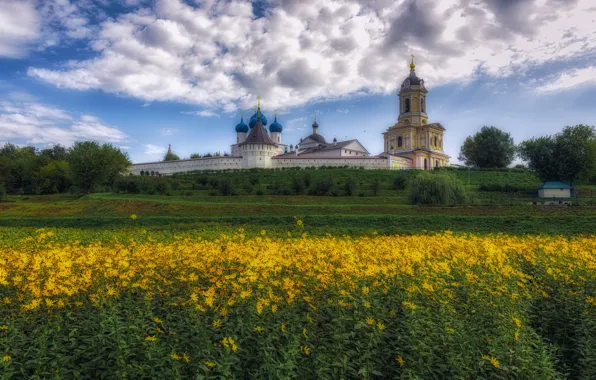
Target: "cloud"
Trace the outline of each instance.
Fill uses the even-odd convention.
[[[118,143],[124,142],[127,138],[126,134],[115,127],[105,124],[97,117],[90,115],[83,115],[76,117],[64,110],[51,106],[33,102],[21,102],[10,100],[0,100],[0,139],[12,141],[21,141],[31,144],[61,144],[67,146],[71,145],[76,141],[91,140],[103,142]]]
[[[145,148],[146,148],[144,153],[146,154],[153,155],[159,155],[164,154],[168,151],[167,150],[166,148],[150,144],[145,144]]]
[[[535,88],[536,91],[540,93],[548,93],[565,90],[574,89],[581,85],[596,84],[596,66],[592,66],[586,68],[570,70],[559,74],[551,80],[544,83]]]
[[[41,24],[39,16],[32,1],[24,1],[8,0],[1,3],[0,8],[0,57],[19,58],[25,55],[29,47],[39,38]]]
[[[521,78],[532,69],[555,62],[563,62],[596,54],[596,35],[593,31],[595,13],[592,0],[400,0],[307,0],[269,0],[265,9],[252,2],[233,0],[212,0],[199,2],[197,8],[182,0],[156,0],[151,7],[129,8],[127,12],[92,25],[93,16],[79,8],[69,13],[70,7],[57,7],[61,23],[59,36],[89,38],[89,49],[94,53],[90,58],[65,62],[57,67],[29,67],[28,75],[60,87],[81,90],[96,89],[141,99],[146,102],[169,101],[198,105],[207,109],[193,114],[209,117],[216,116],[219,111],[230,112],[251,107],[259,94],[268,109],[289,108],[307,103],[394,91],[408,73],[409,54],[416,54],[417,72],[430,87],[450,83],[465,83],[481,75],[490,79],[515,76]],[[66,24],[62,19],[66,14],[86,19]]]
[[[349,109],[345,108],[347,109],[337,109],[337,112],[340,113],[346,114],[349,113]]]
[[[160,131],[161,135],[164,136],[169,136],[173,134],[173,133],[177,131],[177,129],[173,128],[161,128]]]
[[[198,111],[182,112],[183,114],[194,115],[204,117],[215,117],[220,118],[220,116],[219,114],[209,110],[201,110],[203,111]]]

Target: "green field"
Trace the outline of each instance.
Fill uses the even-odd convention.
[[[59,227],[119,229],[133,226],[131,215],[137,215],[134,225],[152,229],[172,229],[199,230],[208,235],[240,228],[256,232],[265,227],[273,233],[283,234],[294,224],[294,217],[301,217],[309,234],[320,235],[339,233],[353,235],[377,233],[382,234],[434,232],[448,230],[459,232],[523,234],[527,233],[566,234],[589,234],[596,231],[596,210],[591,185],[580,186],[580,197],[574,200],[575,205],[570,207],[549,207],[531,205],[535,197],[531,191],[539,182],[530,172],[453,171],[465,184],[474,202],[468,205],[444,207],[410,205],[407,189],[395,190],[394,178],[401,174],[394,171],[371,171],[348,169],[277,171],[262,171],[186,174],[163,179],[146,178],[152,180],[168,181],[167,195],[115,193],[99,193],[82,196],[65,194],[30,196],[9,196],[7,202],[0,203],[0,227]],[[331,178],[334,184],[340,188],[349,176],[358,184],[353,196],[272,195],[272,182],[277,189],[290,183],[296,175],[308,175],[313,183],[322,178]],[[480,192],[478,186],[492,184],[508,184],[529,190],[512,192]],[[238,193],[232,196],[216,195],[214,182],[228,180]],[[251,180],[264,192],[260,195],[243,193],[243,183]],[[376,180],[381,184],[376,196],[370,191],[371,183]]]

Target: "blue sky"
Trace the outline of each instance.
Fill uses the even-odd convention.
[[[441,0],[335,0],[276,0],[255,2],[231,0],[83,0],[5,1],[0,7],[0,61],[0,142],[43,146],[89,139],[112,143],[127,152],[135,163],[160,159],[169,143],[182,158],[193,153],[226,152],[235,140],[234,128],[243,109],[248,118],[259,95],[265,113],[271,121],[275,109],[284,128],[283,142],[294,144],[310,133],[314,113],[326,139],[358,138],[373,155],[382,152],[382,132],[397,120],[396,90],[409,72],[409,54],[416,54],[417,72],[430,89],[427,105],[430,121],[440,121],[447,129],[444,146],[455,164],[462,141],[485,125],[494,125],[512,134],[516,142],[535,136],[557,133],[566,125],[585,124],[596,125],[596,4],[590,0]]]

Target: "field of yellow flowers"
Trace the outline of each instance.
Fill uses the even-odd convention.
[[[38,230],[16,241],[10,232],[0,230],[0,353],[3,378],[128,378],[195,379],[252,378],[339,379],[343,378],[462,379],[596,379],[596,237],[486,236],[442,234],[409,236],[311,237],[295,232],[286,238],[270,238],[264,230],[257,236],[245,236],[243,231],[207,241],[184,233],[173,234],[169,240],[157,240],[143,229],[130,234],[129,240],[82,242],[74,232],[70,239],[57,239],[55,230]]]

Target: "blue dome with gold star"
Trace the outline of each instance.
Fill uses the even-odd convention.
[[[268,122],[266,117],[260,110],[260,108],[258,108],[254,115],[251,118],[249,122],[249,125],[251,129],[256,125],[258,117],[260,116],[261,121],[264,127],[265,126],[266,126]]]
[[[239,133],[244,133],[248,132],[249,128],[244,122],[242,116],[240,123],[237,124],[235,128],[236,132]]]
[[[283,129],[283,126],[277,121],[276,116],[274,122],[270,125],[269,129],[271,133],[276,132],[277,132],[281,133]]]

